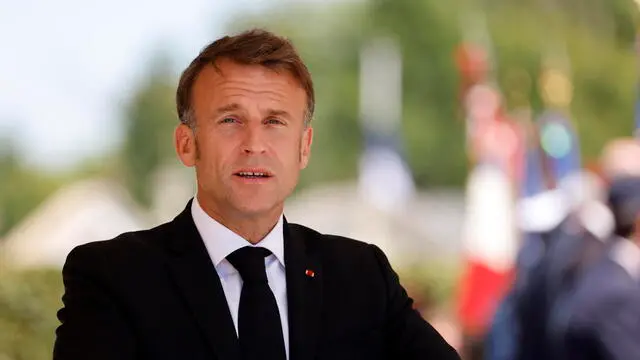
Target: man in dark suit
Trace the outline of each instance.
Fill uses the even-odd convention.
[[[289,41],[265,31],[255,30],[215,41],[204,49],[182,74],[177,91],[177,108],[181,123],[175,131],[175,145],[180,161],[196,170],[197,195],[173,221],[149,230],[123,234],[111,240],[79,246],[70,253],[63,270],[65,289],[53,359],[119,359],[292,359],[458,359],[458,355],[416,311],[384,254],[375,246],[336,236],[324,235],[303,226],[288,223],[283,215],[283,204],[297,183],[299,172],[308,162],[313,132],[310,125],[314,106],[314,92],[309,72]]]
[[[610,191],[609,202],[615,221],[615,236],[611,241],[606,254],[590,268],[586,270],[577,283],[573,293],[564,305],[561,314],[566,320],[566,331],[564,338],[563,358],[581,360],[613,360],[640,359],[640,232],[640,177],[626,177],[613,180]]]

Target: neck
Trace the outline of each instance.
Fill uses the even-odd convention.
[[[219,211],[218,206],[199,195],[197,195],[198,202],[205,213],[218,222],[243,238],[252,244],[257,244],[270,233],[277,223],[282,213],[282,206],[279,206],[267,212],[253,215],[246,215]]]

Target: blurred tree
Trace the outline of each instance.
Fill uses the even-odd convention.
[[[16,152],[12,140],[3,136],[0,140],[0,189],[8,189],[9,187],[10,180],[18,166],[18,161]],[[9,215],[10,210],[10,206],[8,198],[8,191],[5,190],[0,192],[0,238],[12,226],[15,220],[13,216]]]
[[[62,185],[64,179],[61,175],[51,174],[46,174],[34,169],[26,167],[20,161],[19,156],[11,140],[7,138],[0,141],[1,146],[0,155],[0,237],[4,236],[10,229],[20,221],[32,210],[36,207],[50,194]]]
[[[456,0],[446,2],[434,1],[422,1],[418,2],[407,0],[391,1],[373,0],[371,9],[373,24],[372,28],[377,32],[395,34],[401,43],[404,59],[404,133],[408,149],[410,165],[419,186],[458,186],[462,184],[466,170],[464,123],[456,111],[458,104],[458,78],[453,57],[454,51],[460,40],[460,10],[464,4]]]
[[[175,110],[175,92],[176,82],[172,74],[169,62],[165,56],[159,55],[151,66],[148,75],[129,101],[125,115],[125,140],[121,155],[123,167],[125,183],[135,199],[144,206],[150,206],[152,201],[153,174],[164,162],[177,161],[172,144],[173,130],[178,122]]]
[[[61,307],[61,297],[63,290],[59,270],[36,270],[32,271],[0,271],[0,360],[40,360],[51,359],[55,334],[55,329],[58,325],[55,312]]]

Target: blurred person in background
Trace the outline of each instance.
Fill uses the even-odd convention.
[[[600,161],[601,165],[601,171],[606,180],[609,181],[619,177],[634,176],[640,176],[640,143],[638,139],[632,138],[620,138],[612,141],[605,145]]]
[[[520,303],[519,315],[522,326],[521,348],[518,359],[537,359],[532,354],[544,355],[544,359],[564,359],[557,350],[563,346],[558,342],[564,329],[565,301],[571,295],[575,285],[582,273],[588,270],[607,248],[613,225],[613,221],[611,213],[605,204],[602,193],[602,183],[596,176],[584,170],[563,180],[553,194],[555,198],[548,203],[545,210],[540,207],[539,212],[550,212],[557,211],[562,214],[557,220],[558,223],[549,230],[540,233],[539,259],[529,274],[531,282],[527,287]]]
[[[612,359],[619,360],[640,358],[640,194],[640,176],[617,176],[611,183],[608,199],[615,221],[615,229],[614,236],[605,254],[581,276],[572,295],[564,309],[567,321],[566,330],[562,338],[564,343],[563,356],[568,359]]]
[[[488,338],[486,358],[496,360],[555,358],[559,345],[556,340],[562,329],[563,319],[558,313],[559,306],[571,291],[578,275],[592,264],[605,250],[606,244],[612,230],[613,221],[610,212],[604,203],[604,183],[592,172],[578,169],[557,180],[551,169],[549,159],[543,157],[539,168],[546,184],[541,191],[523,197],[517,204],[517,224],[524,237],[522,246],[518,254],[515,280],[509,293],[498,308]],[[536,168],[529,171],[534,175]]]
[[[324,235],[303,226],[288,223],[283,215],[283,203],[297,184],[299,173],[308,164],[313,134],[310,124],[314,107],[314,91],[309,71],[289,41],[260,29],[217,40],[203,49],[182,74],[177,91],[177,110],[181,123],[175,131],[175,145],[180,161],[196,170],[197,194],[174,220],[150,230],[123,234],[111,240],[79,246],[69,254],[63,270],[65,290],[54,352],[54,360],[88,359],[333,359],[459,359],[455,350],[416,311],[383,252],[375,246],[343,237]]]
[[[613,242],[611,235],[617,221],[610,210],[616,210],[617,206],[607,207],[605,182],[590,171],[584,171],[568,177],[559,183],[557,188],[546,193],[546,205],[544,199],[537,199],[538,204],[528,203],[529,226],[538,229],[548,227],[543,225],[545,218],[550,219],[552,213],[561,214],[554,223],[559,223],[550,231],[541,233],[542,245],[537,252],[528,252],[540,254],[527,274],[529,283],[522,285],[527,296],[520,296],[519,306],[520,340],[518,345],[519,353],[518,359],[537,358],[560,359],[568,358],[564,341],[569,331],[571,309],[575,302],[576,288],[583,284],[585,278],[608,252]],[[639,169],[634,155],[640,148],[636,141],[614,140],[604,148],[601,162],[602,172],[615,184],[617,179],[625,178]],[[615,192],[615,186],[610,190]]]
[[[518,205],[518,226],[528,237],[519,253],[516,277],[511,290],[498,309],[488,340],[486,359],[520,360],[531,359],[553,359],[555,352],[552,337],[555,330],[553,317],[557,299],[568,290],[576,272],[587,266],[595,254],[601,254],[605,238],[609,236],[611,223],[609,211],[600,199],[599,183],[592,174],[581,173],[570,177],[560,183],[557,187],[521,200]]]

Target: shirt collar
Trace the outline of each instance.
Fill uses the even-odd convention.
[[[196,197],[194,197],[191,207],[191,213],[196,227],[215,266],[216,267],[231,253],[243,247],[249,246],[262,247],[270,250],[283,267],[285,266],[284,257],[283,222],[283,216],[281,215],[273,229],[257,244],[252,244],[208,215],[201,207]]]
[[[611,259],[618,264],[635,280],[640,280],[640,248],[630,240],[625,238],[618,238],[613,246],[611,250]]]

